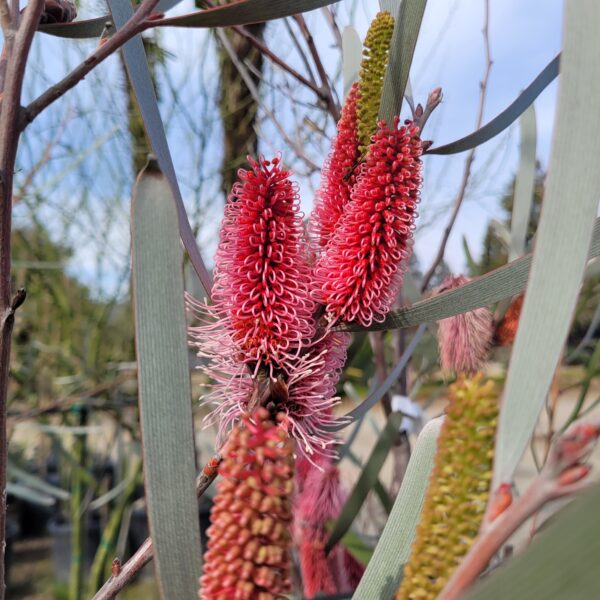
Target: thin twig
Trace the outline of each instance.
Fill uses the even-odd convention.
[[[428,287],[438,267],[444,258],[446,246],[456,220],[460,209],[465,197],[471,173],[471,169],[475,156],[476,148],[474,148],[468,153],[465,163],[460,187],[454,201],[451,215],[445,229],[435,258],[422,280],[421,291],[424,292]],[[484,0],[484,24],[483,31],[486,64],[483,78],[480,84],[479,106],[476,121],[476,129],[480,128],[482,123],[488,82],[492,64],[489,36],[489,0]]]
[[[21,129],[23,129],[31,122],[45,109],[71,89],[99,64],[137,34],[154,25],[156,22],[147,19],[157,4],[159,0],[145,0],[134,13],[127,23],[112,36],[99,46],[88,58],[69,73],[59,82],[48,89],[32,102],[24,109],[21,121]]]
[[[301,31],[304,36],[321,81],[321,88],[326,99],[327,109],[336,123],[340,120],[340,107],[334,99],[332,90],[327,73],[324,67],[317,49],[312,35],[310,32],[302,15],[299,14],[294,17]]]
[[[92,600],[110,600],[128,584],[139,572],[142,568],[152,560],[153,556],[153,547],[152,540],[149,536],[136,552],[125,564],[121,565],[117,573],[109,578],[99,591],[95,594]],[[222,453],[217,453],[209,460],[196,480],[196,489],[197,497],[200,498],[216,477],[219,466],[222,460]]]
[[[19,290],[12,298],[11,281],[11,246],[13,177],[19,137],[19,116],[21,95],[26,64],[32,41],[40,19],[44,4],[44,0],[32,0],[27,6],[11,47],[7,50],[6,61],[7,66],[5,84],[0,112],[0,600],[5,600],[4,572],[6,509],[7,424],[7,403],[11,338],[15,316],[15,312],[25,299],[25,290]]]

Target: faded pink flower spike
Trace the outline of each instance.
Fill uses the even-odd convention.
[[[362,575],[361,566],[357,564],[342,545],[338,544],[326,556],[325,547],[329,533],[327,527],[327,523],[338,518],[344,504],[346,497],[341,487],[339,468],[330,461],[326,461],[317,466],[308,466],[300,492],[296,500],[295,512],[295,534],[298,542],[304,595],[309,600],[319,593],[333,594],[352,591]]]
[[[396,116],[392,130],[381,121],[368,149],[366,162],[352,191],[351,198],[324,253],[319,260],[316,267],[317,295],[326,308],[326,313],[330,321],[357,322],[367,327],[374,321],[381,321],[392,305],[402,282],[404,264],[410,253],[410,247],[421,181],[421,145],[418,128],[409,123],[398,128],[399,120]]]
[[[487,358],[493,335],[493,318],[488,308],[484,307],[438,321],[438,339],[441,367],[444,372],[457,372],[474,373],[480,369]],[[439,293],[459,287],[469,281],[468,277],[462,276],[448,276],[436,291]]]
[[[321,185],[317,193],[315,204],[310,220],[309,229],[318,241],[320,247],[325,247],[333,235],[337,224],[343,213],[345,207],[350,200],[351,191],[355,183],[359,171],[358,164],[360,157],[357,123],[357,109],[358,83],[354,83],[347,95],[337,127],[337,135],[332,145],[332,150],[323,167]]]

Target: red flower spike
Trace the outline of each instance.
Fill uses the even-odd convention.
[[[294,363],[302,347],[312,339],[315,329],[313,317],[315,305],[309,294],[310,274],[307,247],[296,185],[289,179],[290,173],[282,168],[279,158],[257,162],[249,157],[251,170],[237,172],[241,181],[234,185],[230,200],[227,205],[220,233],[220,243],[216,254],[213,293],[214,306],[204,308],[219,319],[219,325],[231,339],[215,339],[212,348],[217,354],[233,352],[235,362],[247,362],[257,370],[263,365],[272,372],[276,368],[286,370]],[[212,332],[206,327],[191,328],[191,336],[202,344]]]
[[[495,333],[496,342],[501,346],[507,346],[512,344],[515,339],[521,312],[524,299],[524,295],[522,294],[515,298],[507,310],[503,318],[497,326]]]
[[[217,493],[211,515],[208,546],[204,561],[204,573],[200,581],[199,600],[276,600],[291,591],[290,527],[292,518],[291,495],[293,488],[293,447],[290,439],[270,418],[267,409],[258,408],[251,417],[243,416],[241,425],[233,429],[219,473],[224,477],[217,485]],[[267,447],[277,455],[273,458],[259,451]],[[279,441],[273,444],[274,437]]]
[[[421,180],[421,145],[417,128],[408,121],[406,126],[398,127],[399,120],[396,116],[392,130],[381,122],[369,148],[366,160],[345,210],[329,243],[316,266],[317,295],[326,308],[327,317],[332,321],[358,322],[367,327],[374,321],[381,321],[392,305],[402,282],[403,266],[409,255]]]
[[[457,372],[474,373],[480,370],[487,357],[493,334],[493,320],[492,315],[487,306],[438,321],[438,336],[440,359],[442,370],[446,372]],[[441,285],[437,290],[438,293],[459,287],[470,281],[467,277],[461,275],[456,277],[450,276],[445,278]]]
[[[315,204],[309,223],[309,229],[317,240],[320,247],[325,247],[333,235],[337,224],[346,206],[350,200],[351,191],[356,181],[360,156],[357,126],[357,109],[358,83],[354,83],[347,95],[337,127],[337,136],[333,142],[331,152],[322,169],[321,185],[317,193]]]

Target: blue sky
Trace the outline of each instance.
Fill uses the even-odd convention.
[[[51,163],[36,176],[35,184],[50,200],[41,212],[57,237],[75,239],[78,247],[69,268],[97,289],[113,287],[128,262],[128,196],[134,178],[128,169],[127,136],[123,115],[122,74],[115,56],[36,122],[18,159],[23,177],[59,124],[63,122],[58,149]],[[167,62],[168,77],[161,73],[162,110],[176,167],[186,202],[201,224],[199,239],[205,258],[210,264],[223,204],[219,189],[220,127],[216,110],[217,74],[213,42],[205,30],[161,30],[160,39],[169,54]],[[483,0],[429,0],[411,71],[411,81],[415,100],[424,100],[431,89],[442,86],[445,100],[428,123],[424,136],[442,144],[473,131],[484,61],[482,29],[483,21]],[[562,3],[558,0],[490,0],[490,40],[493,63],[486,100],[484,123],[506,107],[560,50]],[[291,82],[276,68],[268,65],[262,93],[261,151],[268,155],[281,148],[285,161],[293,167],[300,184],[303,210],[309,212],[320,175],[309,170],[282,139],[281,131],[294,138],[313,163],[320,165],[325,158],[333,131],[333,122],[312,106],[314,95]],[[465,268],[461,237],[465,235],[476,255],[489,219],[499,216],[498,202],[515,173],[518,157],[518,128],[514,127],[478,149],[469,193],[448,244],[447,259],[454,272]],[[459,186],[465,154],[448,157],[432,156],[425,159],[425,177],[415,247],[421,266],[426,269],[436,251],[450,205]],[[94,44],[54,39],[38,35],[27,80],[27,95],[33,96],[88,53]],[[545,167],[549,155],[557,86],[554,82],[536,101],[539,159]],[[306,16],[329,74],[339,73],[340,53],[320,10]],[[336,7],[339,26],[354,25],[362,38],[379,5],[375,0],[342,0]],[[305,69],[282,23],[269,24],[266,36],[269,46],[299,70]],[[317,121],[326,135],[312,133],[305,119]],[[18,206],[16,218],[26,222],[32,209]],[[282,130],[272,126],[266,111],[273,111]],[[191,11],[192,1],[184,1],[174,12]],[[84,193],[93,210],[79,210]],[[95,3],[81,15],[98,14]],[[336,89],[342,94],[342,77],[336,77]],[[100,250],[110,258],[98,261]],[[49,180],[54,182],[51,194],[47,192]],[[294,108],[291,98],[301,103]],[[290,98],[280,96],[281,88]]]

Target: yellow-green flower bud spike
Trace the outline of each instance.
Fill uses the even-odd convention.
[[[450,399],[445,420],[440,433],[435,462],[410,557],[405,567],[403,579],[395,600],[435,600],[438,596],[476,537],[486,508],[489,491],[495,433],[498,411],[497,395],[492,381],[484,381],[480,373],[469,379],[463,376],[450,387]]]
[[[370,138],[376,129],[385,72],[388,60],[388,56],[394,25],[394,19],[389,12],[379,12],[371,24],[364,41],[363,54],[359,76],[359,95],[357,105],[359,146],[361,154],[365,152],[370,142]]]

